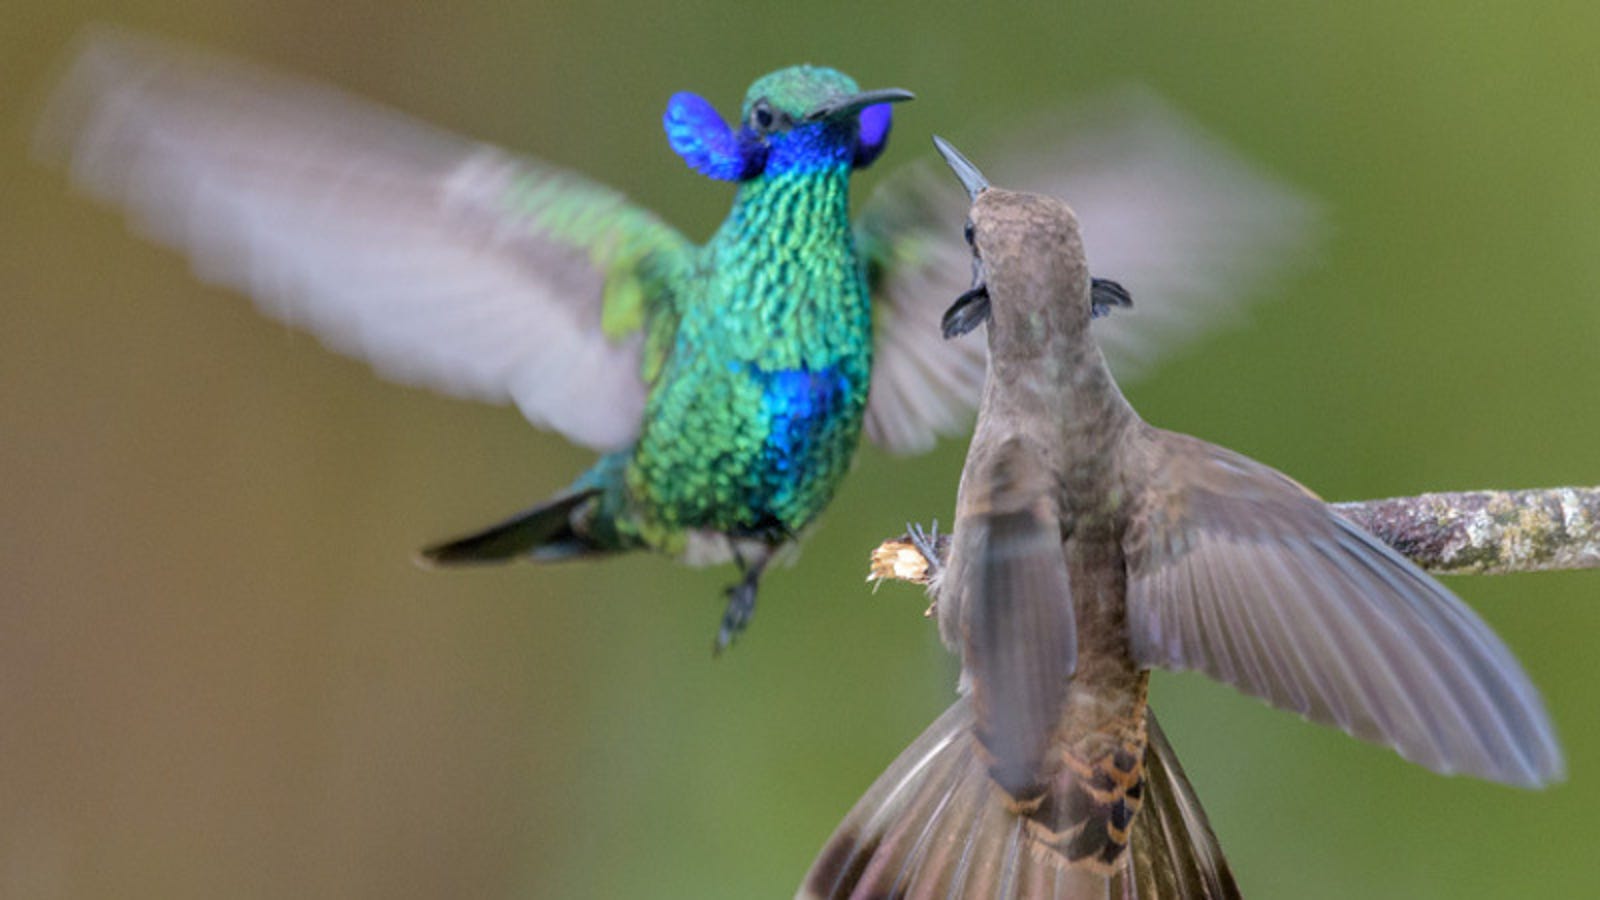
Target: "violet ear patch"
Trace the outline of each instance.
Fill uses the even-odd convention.
[[[713,179],[729,181],[742,181],[758,173],[764,161],[764,149],[758,142],[732,130],[707,100],[690,92],[679,92],[670,98],[662,121],[671,147],[692,169]]]
[[[882,103],[863,108],[858,114],[858,139],[852,164],[855,169],[864,168],[872,164],[881,154],[885,148],[892,123],[892,104]]]

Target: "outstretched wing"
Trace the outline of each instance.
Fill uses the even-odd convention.
[[[41,155],[70,164],[76,182],[97,197],[124,206],[143,232],[188,254],[201,278],[245,291],[270,315],[313,331],[330,347],[366,359],[384,376],[474,399],[515,402],[530,421],[600,450],[624,446],[635,437],[649,377],[643,344],[670,334],[672,311],[662,297],[689,256],[687,239],[618,193],[558,169],[456,136],[336,91],[195,50],[121,32],[99,31],[86,37],[38,132]]]
[[[1133,653],[1143,665],[1199,670],[1280,707],[1397,750],[1405,757],[1440,773],[1462,772],[1510,784],[1535,787],[1562,778],[1563,760],[1541,698],[1507,648],[1474,613],[1453,594],[1387,546],[1348,522],[1287,477],[1245,457],[1186,436],[1154,431],[1157,438],[1143,443],[1149,502],[1136,511],[1123,542],[1128,564],[1128,620]]]
[[[1168,351],[1234,319],[1242,302],[1267,290],[1271,278],[1304,259],[1314,242],[1318,217],[1315,205],[1297,192],[1259,172],[1147,91],[1126,89],[1062,113],[1006,141],[980,162],[995,183],[1065,199],[1076,211],[1092,272],[1119,282],[1133,295],[1133,307],[1096,322],[1095,334],[1121,381],[1135,376]],[[961,237],[968,201],[956,180],[929,160],[897,172],[870,197],[858,222],[858,242],[865,256],[877,314],[877,347],[866,426],[871,439],[898,453],[930,448],[936,436],[965,430],[978,401],[985,367],[985,341],[942,341],[938,326],[942,313],[971,283],[971,254]]]

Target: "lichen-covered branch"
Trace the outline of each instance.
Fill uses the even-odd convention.
[[[1491,574],[1600,567],[1600,487],[1566,487],[1517,491],[1471,491],[1333,504],[1335,510],[1434,574]]]
[[[1600,567],[1600,487],[1564,487],[1516,491],[1468,491],[1332,504],[1335,510],[1433,574],[1492,574]],[[872,554],[869,581],[898,580],[927,584],[929,563],[908,534],[883,542]],[[931,542],[942,562],[949,552],[949,535],[935,535]]]

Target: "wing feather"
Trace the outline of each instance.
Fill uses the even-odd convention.
[[[1133,308],[1096,321],[1095,333],[1120,381],[1135,377],[1172,350],[1236,319],[1244,301],[1268,293],[1275,278],[1304,260],[1315,243],[1320,215],[1315,205],[1295,190],[1260,171],[1146,90],[1127,88],[1047,117],[1001,142],[982,167],[1000,183],[1065,199],[1077,211],[1089,264],[1096,275],[1116,279],[1132,293]],[[978,404],[987,350],[982,340],[944,342],[937,326],[944,311],[970,284],[970,254],[960,230],[970,201],[948,173],[930,160],[895,171],[867,200],[858,223],[858,242],[866,259],[877,319],[877,348],[866,422],[867,436],[894,452],[921,452],[939,436],[962,434]]]
[[[99,198],[124,207],[141,232],[188,255],[201,279],[244,291],[269,315],[313,332],[331,348],[369,361],[383,376],[473,399],[516,403],[530,421],[602,450],[626,446],[637,432],[645,395],[639,326],[650,315],[672,315],[664,293],[691,249],[684,237],[616,192],[548,165],[459,137],[328,88],[130,33],[100,29],[85,39],[46,112],[37,141],[41,156],[69,163],[76,184]]]
[[[1180,435],[1152,431],[1147,460],[1153,501],[1136,512],[1124,543],[1129,561],[1128,608],[1133,651],[1142,664],[1202,671],[1272,703],[1367,740],[1391,746],[1407,758],[1441,773],[1462,772],[1507,783],[1535,787],[1562,778],[1563,760],[1540,696],[1503,642],[1451,592],[1386,546],[1347,521],[1291,480],[1238,454]]]

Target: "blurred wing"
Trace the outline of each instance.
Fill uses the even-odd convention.
[[[1154,729],[1144,765],[1149,773],[1143,810],[1133,818],[1130,849],[1108,873],[1086,864],[1074,864],[1035,841],[1027,821],[1009,812],[1005,796],[989,778],[974,735],[975,717],[969,700],[960,699],[890,765],[843,820],[814,862],[796,896],[798,900],[844,900],[848,898],[919,897],[1054,900],[1220,900],[1239,896],[1218,844],[1171,753]]]
[[[1508,649],[1461,600],[1387,546],[1349,523],[1284,475],[1235,453],[1180,435],[1156,431],[1144,448],[1153,501],[1136,511],[1123,544],[1128,561],[1128,616],[1133,653],[1145,665],[1199,670],[1277,705],[1359,737],[1393,747],[1405,757],[1440,773],[1463,772],[1524,787],[1544,784],[1562,777],[1563,761],[1541,699]]]
[[[1242,303],[1268,290],[1273,277],[1304,261],[1315,241],[1319,216],[1315,205],[1293,189],[1264,175],[1146,90],[1126,89],[1060,113],[1020,133],[980,161],[994,184],[1061,197],[1076,211],[1093,274],[1117,280],[1131,292],[1134,307],[1095,322],[1095,333],[1120,381],[1137,376],[1163,355],[1236,318]],[[877,350],[867,417],[868,436],[894,452],[912,452],[930,448],[936,436],[965,429],[979,399],[986,351],[984,341],[940,341],[937,325],[944,309],[971,284],[971,255],[961,236],[969,202],[953,177],[930,161],[896,173],[875,192],[863,208],[858,228],[878,315]]]
[[[992,778],[1017,800],[1031,800],[1044,792],[1050,773],[1045,771],[1045,757],[1064,710],[1070,678],[1075,669],[1077,643],[1074,612],[1059,520],[1050,492],[1055,483],[1045,461],[1020,441],[1012,441],[963,474],[963,495],[953,539],[951,563],[940,593],[955,590],[962,642],[963,666],[972,687],[979,739],[989,754]]]
[[[873,193],[857,221],[857,243],[866,265],[874,312],[874,359],[864,426],[868,438],[895,453],[917,453],[931,449],[937,437],[959,435],[969,428],[979,402],[987,364],[987,342],[979,335],[947,342],[942,336],[941,321],[946,310],[971,284],[973,256],[961,235],[969,204],[959,184],[941,167],[920,163],[899,169]]]
[[[1016,140],[1014,153],[1003,154],[993,170],[1006,185],[1062,198],[1072,206],[1081,224],[1087,258],[1095,275],[1118,280],[1132,295],[1133,307],[1095,322],[1095,335],[1120,380],[1136,378],[1173,349],[1239,319],[1243,303],[1272,289],[1275,279],[1308,260],[1320,233],[1321,211],[1307,196],[1261,171],[1148,90],[1128,87],[1082,107],[1058,125],[1043,127]],[[1060,147],[1052,156],[1026,148]],[[1005,161],[1017,160],[1014,176]]]
[[[100,31],[84,41],[40,128],[39,148],[47,158],[70,162],[77,184],[104,200],[120,204],[150,237],[188,253],[200,278],[246,291],[271,316],[312,330],[331,348],[363,358],[387,377],[477,399],[516,402],[529,420],[599,449],[624,446],[635,436],[645,399],[641,330],[658,338],[668,304],[658,301],[690,247],[681,235],[613,191],[559,170],[453,135],[323,87],[135,35]]]

